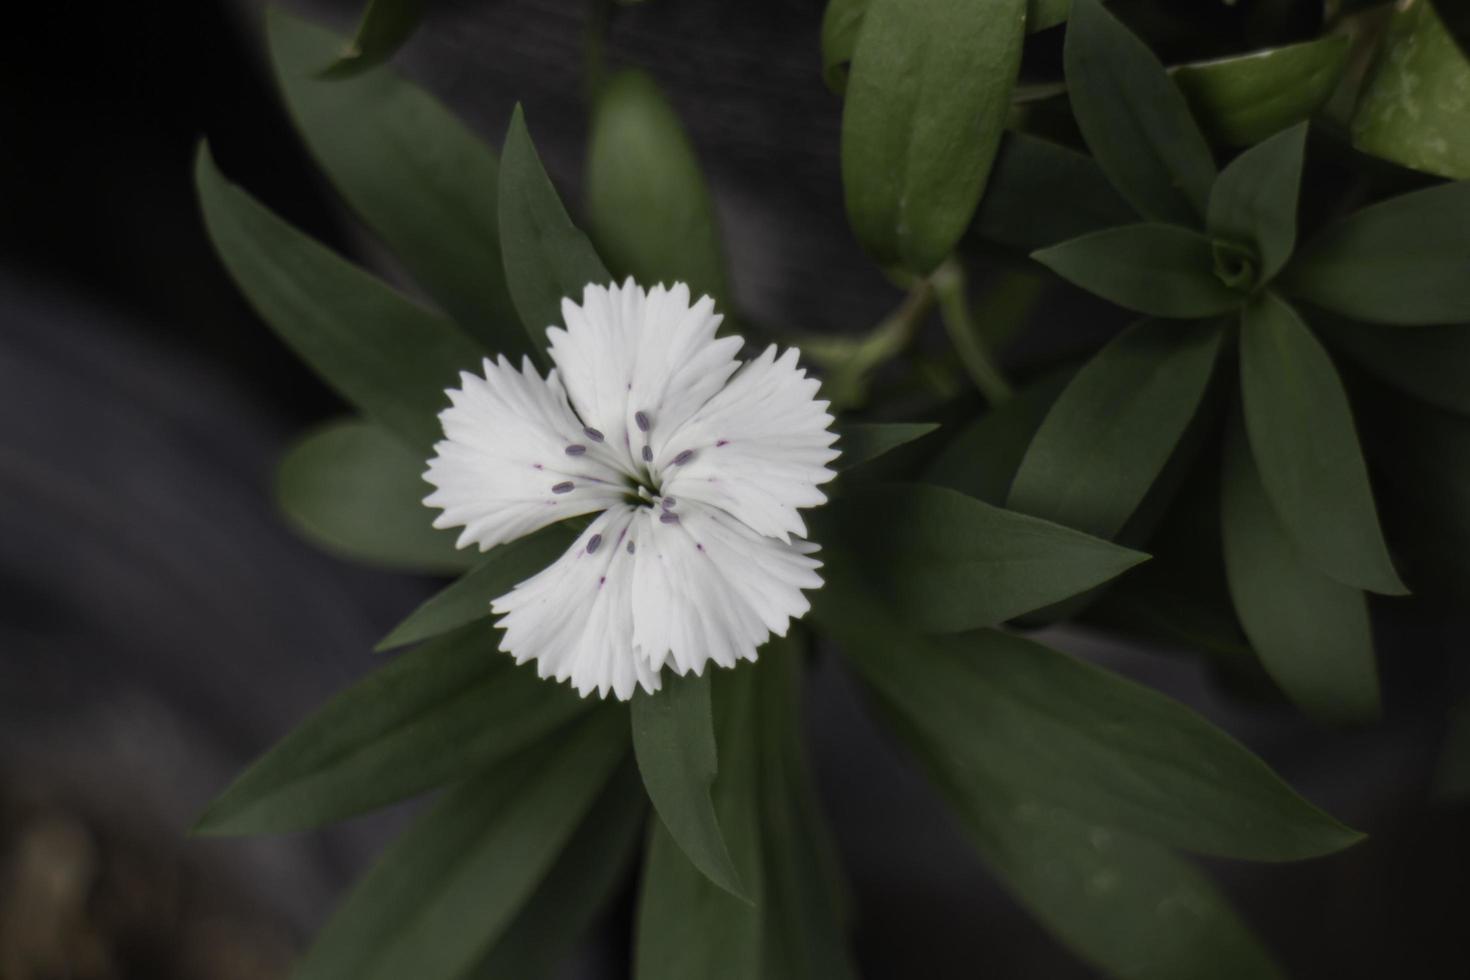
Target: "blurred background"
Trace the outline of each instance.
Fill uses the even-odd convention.
[[[367,569],[320,553],[286,529],[272,503],[273,465],[290,436],[341,407],[246,308],[205,242],[189,175],[196,141],[207,134],[223,170],[292,222],[391,278],[395,274],[312,169],[276,98],[262,49],[263,9],[255,0],[197,0],[193,3],[20,5],[7,29],[0,88],[0,980],[281,977],[335,899],[407,816],[402,808],[325,832],[270,840],[193,840],[185,835],[194,817],[240,768],[331,694],[378,663],[371,644],[436,587],[434,581]],[[1325,732],[1285,708],[1236,701],[1221,693],[1191,659],[1103,637],[1064,632],[1056,642],[1183,698],[1251,744],[1306,795],[1373,838],[1349,853],[1293,866],[1211,865],[1295,978],[1462,977],[1470,960],[1468,808],[1436,790],[1450,708],[1465,685],[1466,610],[1414,615],[1377,608],[1387,720],[1372,732]],[[714,186],[739,303],[753,320],[825,333],[865,329],[899,299],[847,233],[838,174],[839,101],[822,86],[817,46],[822,0],[649,0],[613,20],[608,57],[650,69],[678,107]],[[811,753],[857,897],[855,948],[870,977],[1092,977],[988,880],[929,790],[870,723],[851,678],[827,657],[807,693]],[[514,101],[522,101],[552,176],[575,201],[587,128],[581,66],[587,7],[562,0],[439,0],[396,62],[497,145]],[[1177,2],[1197,56],[1246,48],[1257,30],[1313,32],[1312,4]],[[632,887],[566,967],[568,977],[625,977]],[[1085,336],[1064,295],[1044,304],[1012,367]],[[304,0],[287,5],[346,34],[355,22],[359,0]]]

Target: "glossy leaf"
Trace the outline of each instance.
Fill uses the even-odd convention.
[[[1174,318],[1195,318],[1213,316],[1240,307],[1246,295],[1226,285],[1215,273],[1216,254],[1210,238],[1189,229],[1164,223],[1143,223],[1102,230],[1032,253],[1035,259],[1075,285],[1121,306],[1147,315]]]
[[[1006,132],[970,233],[981,240],[1027,252],[1095,231],[1136,221],[1136,214],[1114,188],[1099,166],[1089,157],[1054,142],[1018,132]]]
[[[1062,600],[1109,580],[1144,560],[1147,556],[1059,525],[996,507],[945,488],[913,484],[853,488],[812,515],[813,537],[836,555],[827,564],[855,557],[872,588],[909,621],[925,631],[951,632],[999,623]]]
[[[1075,0],[1064,46],[1064,64],[1069,96],[1076,122],[1095,158],[1124,197],[1146,218],[1196,225],[1205,212],[1209,189],[1215,177],[1214,161],[1182,95],[1148,47],[1094,0]]]
[[[338,57],[320,74],[329,79],[349,78],[387,61],[413,34],[421,19],[426,0],[369,0],[353,39],[340,47]]]
[[[485,770],[537,743],[592,706],[564,687],[539,679],[533,667],[519,666],[496,649],[499,633],[481,623],[404,654],[340,694],[259,759],[211,804],[195,829],[206,834],[284,833],[316,827],[375,809]]]
[[[988,630],[950,637],[922,638],[896,625],[885,604],[853,578],[855,569],[832,560],[824,569],[829,584],[813,596],[813,616],[838,644],[870,687],[907,728],[940,750],[971,794],[1002,794],[1101,828],[1126,830],[1160,843],[1208,854],[1255,860],[1293,860],[1338,851],[1361,838],[1296,794],[1257,757],[1192,711],[1152,690],[1017,636]]]
[[[293,975],[301,980],[395,980],[411,976],[419,980],[451,980],[462,975],[492,948],[544,879],[626,754],[625,715],[616,704],[603,704],[584,721],[560,737],[526,751],[495,769],[456,788],[391,846],[337,910]]]
[[[267,12],[269,43],[277,81],[298,132],[339,193],[398,257],[417,282],[461,325],[491,350],[516,358],[532,349],[511,302],[500,255],[496,189],[499,169],[495,154],[434,97],[385,68],[348,79],[323,82],[315,72],[341,41],[334,35],[273,6]]]
[[[424,602],[377,645],[377,651],[389,650],[435,637],[491,615],[491,603],[548,566],[566,552],[577,536],[577,530],[567,524],[558,524],[497,547],[483,556],[471,551],[477,564],[453,583]]]
[[[1222,337],[1220,325],[1143,320],[1121,333],[1080,370],[1047,414],[1025,454],[1010,489],[1007,507],[1107,538],[1113,538],[1133,514],[1158,477],[1197,410],[1212,376]]]
[[[1288,303],[1267,292],[1246,310],[1241,333],[1241,379],[1245,419],[1251,449],[1268,495],[1287,532],[1311,564],[1341,583],[1384,594],[1402,594],[1406,591],[1391,562],[1379,526],[1373,497],[1345,389],[1327,353]]]
[[[1286,289],[1313,304],[1356,319],[1391,324],[1432,325],[1470,322],[1470,275],[1466,275],[1466,255],[1470,253],[1470,180],[1413,192],[1367,207],[1332,225],[1317,235],[1288,267],[1284,276]]]
[[[1297,205],[1304,158],[1306,126],[1302,124],[1288,129],[1243,152],[1220,173],[1211,192],[1207,222],[1210,233],[1217,238],[1251,247],[1259,263],[1255,282],[1269,282],[1286,263],[1295,246]]]
[[[900,265],[921,275],[932,271],[950,253],[972,218],[997,151],[1020,59],[1026,0],[941,0],[916,6],[906,0],[871,0],[854,53],[842,123],[842,173],[849,218],[860,242],[884,265]]]
[[[474,552],[455,549],[456,533],[432,528],[433,512],[421,502],[430,489],[421,478],[425,462],[380,426],[354,419],[342,419],[317,427],[297,441],[281,460],[276,479],[276,498],[282,511],[301,534],[322,547],[346,557],[387,568],[421,572],[454,573],[471,567],[479,558]]]
[[[498,194],[500,240],[506,279],[522,322],[538,350],[546,346],[545,328],[562,323],[561,300],[568,296],[579,303],[587,283],[607,284],[613,280],[585,235],[573,223],[543,167],[530,138],[521,108],[517,106],[510,123],[502,153]]]
[[[1410,331],[1387,329],[1379,325],[1363,324],[1320,314],[1312,318],[1312,325],[1364,369],[1397,388],[1433,405],[1462,414],[1470,414],[1470,343],[1470,325],[1416,328]]]
[[[1470,179],[1470,58],[1456,41],[1429,0],[1411,0],[1396,6],[1382,38],[1378,57],[1361,90],[1350,124],[1353,143],[1359,150],[1420,171],[1456,179]]]
[[[934,432],[939,427],[931,423],[847,423],[833,427],[839,437],[836,447],[842,453],[833,465],[838,471],[846,471],[883,456],[891,451]]]
[[[1267,671],[1287,695],[1308,714],[1326,722],[1365,722],[1377,719],[1379,707],[1378,681],[1366,601],[1360,590],[1333,580],[1306,560],[1282,526],[1261,483],[1244,431],[1237,419],[1227,440],[1222,492],[1222,527],[1225,563],[1231,596],[1240,622]]]
[[[644,784],[665,829],[696,868],[712,882],[738,898],[749,901],[724,840],[710,794],[718,767],[710,691],[710,671],[702,675],[666,676],[661,691],[651,695],[641,689],[632,697],[631,708],[633,745]]]
[[[448,404],[444,389],[457,383],[459,370],[477,368],[483,351],[448,321],[418,306],[284,222],[219,173],[206,146],[201,145],[196,162],[195,178],[206,227],[217,254],[256,311],[294,351],[345,398],[425,456],[440,432],[437,413]]]
[[[1343,74],[1351,45],[1347,36],[1335,35],[1295,44],[1179,66],[1171,70],[1174,81],[1184,94],[1198,122],[1212,141],[1229,146],[1253,146],[1279,131],[1307,119],[1329,99]]]
[[[592,115],[586,185],[588,227],[608,265],[618,276],[631,275],[642,284],[686,282],[695,297],[707,294],[728,310],[729,293],[714,204],[697,159],[674,110],[652,80],[644,73],[628,69],[611,77],[597,97]]]

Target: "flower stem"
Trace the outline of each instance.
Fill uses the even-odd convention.
[[[966,281],[964,270],[952,255],[930,278],[938,302],[940,315],[955,349],[971,378],[982,395],[993,407],[1012,397],[1013,389],[1001,370],[983,334],[973,319],[966,294]]]

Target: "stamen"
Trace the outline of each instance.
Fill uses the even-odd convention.
[[[589,555],[595,553],[601,545],[602,537],[600,534],[594,534],[589,540],[585,550]]]
[[[662,509],[666,511],[670,510],[676,506],[676,499],[671,496],[667,496],[662,499],[661,505]]]
[[[578,456],[582,455],[587,451],[585,446],[578,444],[567,445],[564,452],[569,456]]]
[[[683,465],[693,458],[694,454],[694,450],[684,450],[675,457],[672,462],[673,465]]]
[[[635,543],[633,540],[629,540],[626,547],[627,553],[631,555],[635,553]]]
[[[551,492],[555,494],[564,494],[570,492],[574,489],[574,483],[570,481],[565,481],[555,485],[551,488]]]
[[[635,412],[635,422],[640,431],[645,432],[649,432],[651,425],[650,420],[647,414],[642,411]]]
[[[680,522],[679,516],[672,512],[666,511],[660,515],[660,522],[666,524],[676,524]]]
[[[604,437],[603,433],[592,427],[588,426],[584,428],[584,434],[594,442],[600,443],[604,441]]]
[[[725,439],[720,439],[714,444],[717,448],[725,446],[729,444],[729,440]]]
[[[641,455],[644,462],[652,462],[653,458],[653,453],[650,446],[646,445],[642,448]]]

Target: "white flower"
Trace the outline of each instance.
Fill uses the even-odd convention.
[[[586,286],[581,306],[563,299],[564,328],[548,329],[554,370],[543,380],[529,364],[484,361],[484,378],[465,372],[440,418],[445,434],[424,477],[437,488],[424,502],[441,510],[434,527],[463,527],[457,546],[477,544],[482,552],[569,517],[597,514],[563,557],[491,604],[505,633],[501,646],[521,663],[534,658],[540,676],[570,682],[579,692],[630,698],[638,685],[655,692],[665,665],[681,674],[755,659],[757,647],[810,608],[801,590],[822,586],[799,509],[825,502],[818,486],[835,476],[828,464],[837,457],[826,401],[817,400],[818,383],[798,367],[795,348],[779,356],[774,345],[743,367],[737,359],[741,338],[715,336],[721,319],[708,296],[691,305],[686,285],[645,290],[629,279],[622,287]]]

